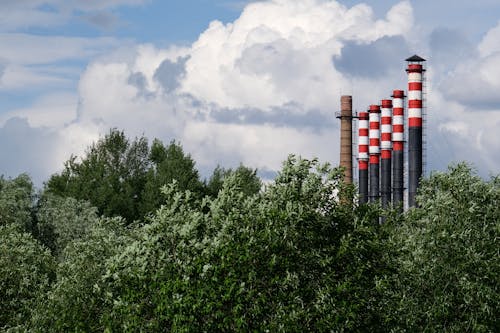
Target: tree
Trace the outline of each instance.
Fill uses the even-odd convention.
[[[209,180],[205,184],[205,193],[215,199],[223,186],[224,180],[231,176],[233,173],[237,174],[241,182],[241,192],[248,196],[256,194],[260,191],[262,187],[262,183],[257,174],[257,169],[251,169],[241,164],[236,170],[229,169],[225,169],[219,166],[215,168]]]
[[[96,224],[99,220],[96,208],[91,206],[88,202],[83,201],[79,201],[71,197],[65,198],[50,194],[46,194],[38,201],[38,208],[36,214],[36,221],[37,237],[43,244],[49,248],[54,256],[59,256],[66,246],[70,243],[85,236],[88,232],[92,225]]]
[[[84,157],[79,162],[74,155],[65,163],[65,167],[61,174],[53,175],[46,184],[46,191],[64,197],[71,197],[81,200],[86,200],[98,209],[99,214],[107,216],[121,216],[130,222],[141,217],[139,210],[140,200],[150,163],[148,157],[148,146],[147,139],[142,137],[131,142],[122,131],[111,129],[106,136],[90,146]]]
[[[35,197],[33,184],[28,175],[24,174],[10,180],[6,180],[2,177],[0,177],[0,225],[5,225],[14,224],[20,226],[24,231],[32,231],[32,216]]]
[[[21,227],[14,224],[0,226],[0,329],[7,329],[21,325],[29,319],[31,315],[31,311],[37,299],[43,297],[49,288],[50,281],[54,278],[54,274],[55,264],[50,254],[49,250],[45,248],[40,244],[29,234],[23,231]]]
[[[152,168],[147,172],[146,183],[142,195],[141,212],[143,216],[158,209],[165,200],[161,192],[161,188],[175,180],[180,190],[189,190],[199,196],[202,196],[203,189],[198,172],[195,167],[195,163],[189,154],[185,154],[180,144],[173,141],[166,148],[160,140],[155,139],[151,147],[149,158],[152,164]]]
[[[286,331],[376,330],[381,323],[377,282],[385,275],[384,248],[379,226],[373,223],[370,213],[357,214],[350,205],[342,205],[335,195],[343,186],[343,173],[327,166],[320,166],[316,160],[310,161],[291,157],[275,181],[264,192],[248,196],[241,191],[244,179],[236,173],[229,175],[215,200],[207,197],[200,199],[190,191],[178,191],[174,182],[166,188],[166,202],[138,233],[139,237],[119,255],[110,260],[104,279],[108,297],[109,311],[103,315],[108,330],[141,331],[170,330],[177,331]]]
[[[420,208],[411,210],[404,222],[393,229],[395,247],[400,252],[394,258],[399,269],[394,281],[392,292],[387,298],[393,300],[393,309],[389,311],[396,321],[395,327],[396,331],[403,331],[494,332],[500,325],[500,291],[500,265],[498,241],[500,237],[500,178],[497,176],[486,182],[479,177],[464,163],[449,168],[447,173],[435,173],[421,183],[417,199]]]
[[[105,291],[103,287],[102,278],[105,274],[107,260],[120,253],[126,244],[130,244],[133,232],[124,226],[125,220],[118,218],[104,218],[90,226],[88,232],[80,238],[68,244],[63,250],[61,259],[57,267],[57,278],[45,295],[36,304],[30,320],[26,323],[25,328],[30,331],[41,332],[53,331],[58,332],[98,332],[103,331],[102,315],[110,305],[105,302]]]

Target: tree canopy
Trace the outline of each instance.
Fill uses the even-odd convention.
[[[174,140],[167,146],[155,139],[150,147],[145,137],[130,141],[121,131],[111,130],[109,134],[91,146],[83,158],[70,157],[62,173],[52,176],[39,194],[26,174],[12,179],[0,178],[0,330],[44,332],[161,331],[188,332],[207,331],[338,332],[411,332],[415,331],[478,332],[495,332],[500,325],[500,260],[498,243],[500,227],[500,176],[484,181],[466,164],[453,165],[447,172],[437,172],[422,180],[417,199],[419,206],[401,214],[398,210],[383,210],[376,204],[359,205],[351,200],[354,186],[344,183],[342,169],[290,155],[274,180],[263,186],[255,170],[241,165],[235,169],[216,168],[207,180],[201,181],[193,160]]]

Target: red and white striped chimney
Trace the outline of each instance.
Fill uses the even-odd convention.
[[[392,141],[392,100],[388,99],[381,100],[381,138],[380,142],[381,156],[381,176],[380,180],[381,186],[380,190],[381,196],[382,206],[387,207],[391,201],[391,175]]]
[[[410,207],[416,206],[415,198],[420,179],[422,175],[423,165],[423,156],[422,151],[423,133],[422,122],[423,77],[424,69],[422,63],[426,60],[416,55],[405,60],[408,62],[407,74],[408,72],[408,123],[409,127],[408,131],[409,137],[408,147],[409,161],[409,191],[408,202]]]
[[[374,202],[378,200],[379,196],[379,175],[380,169],[379,165],[380,157],[380,105],[370,105],[369,116],[369,143],[370,141],[369,150],[369,179],[370,181],[369,190],[370,188],[369,195],[370,202]]]
[[[358,116],[359,120],[359,126],[358,149],[358,158],[359,176],[358,180],[359,192],[359,203],[366,203],[368,200],[368,180],[369,140],[369,121],[368,112],[360,112]]]
[[[393,131],[392,135],[393,147],[392,159],[393,165],[393,204],[396,206],[401,205],[400,209],[402,209],[404,190],[404,100],[405,96],[403,90],[394,90],[392,95],[393,99],[392,103],[393,105],[392,127]]]

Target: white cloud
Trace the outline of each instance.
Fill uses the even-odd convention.
[[[404,1],[391,8],[385,20],[375,20],[371,8],[364,4],[355,6],[349,9],[334,1],[315,0],[295,1],[275,0],[250,4],[235,22],[224,25],[217,21],[211,23],[209,27],[192,46],[191,56],[186,65],[186,76],[182,83],[182,91],[189,93],[204,101],[214,103],[223,107],[253,107],[266,109],[292,102],[303,104],[305,110],[315,108],[326,110],[338,99],[330,92],[343,90],[349,83],[332,65],[332,57],[339,56],[345,42],[369,43],[385,36],[406,35],[412,23],[412,11],[409,2]]]
[[[472,110],[492,109],[496,110],[500,110],[500,96],[498,92],[500,89],[500,46],[500,23],[497,26],[488,31],[480,43],[477,48],[479,56],[466,59],[450,72],[446,80],[442,81],[440,88],[449,99],[455,100],[467,106]]]
[[[493,28],[488,31],[481,42],[478,47],[479,52],[482,57],[487,57],[495,53],[500,52],[500,22]]]
[[[0,30],[7,31],[14,31],[19,28],[40,27],[51,27],[63,25],[65,24],[76,15],[83,13],[89,13],[111,9],[123,5],[139,5],[147,2],[150,0],[21,0],[3,0],[0,7]]]
[[[0,114],[0,125],[4,125],[10,118],[17,118],[26,119],[26,120],[30,127],[43,127],[57,129],[61,128],[75,120],[78,101],[78,96],[71,93],[57,93],[55,94],[46,95],[35,101],[34,104],[27,108],[22,108],[9,111],[9,112]]]
[[[392,90],[406,86],[403,57],[399,63],[387,55],[408,50],[408,37],[412,32],[413,17],[411,4],[406,0],[390,8],[384,19],[377,19],[369,5],[363,4],[348,8],[334,1],[318,0],[273,0],[249,4],[236,21],[226,24],[214,21],[191,46],[159,49],[151,45],[121,47],[112,52],[106,52],[107,48],[116,46],[115,40],[86,40],[48,39],[50,45],[61,43],[64,50],[40,50],[40,64],[65,59],[79,59],[79,54],[94,58],[79,79],[78,94],[38,100],[31,109],[14,110],[0,119],[4,127],[0,134],[13,127],[46,138],[43,142],[49,150],[50,165],[44,165],[42,170],[58,170],[71,153],[80,155],[88,144],[113,127],[124,129],[129,136],[157,137],[166,142],[177,138],[197,161],[200,168],[207,170],[219,163],[233,165],[241,162],[265,170],[277,170],[290,152],[319,157],[324,161],[338,162],[338,129],[334,114],[339,108],[339,98],[342,93],[353,93],[355,106],[358,110],[389,96]],[[494,41],[498,33],[493,29],[478,48],[482,56],[456,68],[429,66],[429,136],[434,139],[429,145],[429,156],[433,158],[432,167],[444,168],[449,162],[476,156],[483,169],[498,170],[499,158],[485,153],[500,150],[500,143],[488,132],[494,131],[500,123],[497,111],[478,110],[473,113],[462,97],[477,88],[491,96],[487,84],[498,91],[500,83],[494,67],[499,61]],[[20,55],[24,49],[18,47],[17,51],[8,51],[2,57],[23,65],[37,62],[35,55]],[[346,60],[347,49],[355,53],[365,49],[367,55]],[[446,84],[445,73],[464,78],[454,84]],[[25,117],[28,122],[15,124],[7,122],[14,117]],[[3,38],[5,45],[14,45],[5,41],[13,36],[31,41],[30,37],[12,34]],[[361,74],[353,69],[359,66],[359,61],[367,62]],[[381,69],[380,64],[388,59],[394,63]],[[0,160],[5,160],[5,150],[0,149]],[[370,67],[377,68],[377,76],[370,72]],[[34,45],[40,45],[43,41],[34,38]],[[98,2],[87,3],[90,9]],[[484,123],[485,116],[492,120]],[[470,68],[483,69],[470,72]]]
[[[23,66],[11,65],[4,68],[3,72],[0,76],[0,91],[4,91],[24,89],[29,86],[31,89],[35,86],[44,86],[42,87],[62,85],[71,83],[69,81],[57,76],[49,75],[27,67]]]
[[[19,33],[0,33],[0,58],[3,62],[24,65],[55,63],[59,61],[71,59],[85,59],[99,54],[105,51],[109,51],[125,43],[114,38],[105,37],[97,38],[68,37],[56,36],[42,36]]]

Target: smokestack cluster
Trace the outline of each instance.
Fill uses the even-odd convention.
[[[393,90],[392,99],[382,99],[379,105],[370,105],[368,112],[361,112],[356,116],[359,120],[358,146],[359,192],[359,204],[381,200],[383,207],[387,207],[391,204],[402,207],[404,201],[405,111],[405,94],[403,90]],[[423,118],[423,77],[425,70],[422,63],[426,60],[415,55],[405,60],[409,63],[406,71],[408,75],[408,141],[408,205],[413,208],[416,204],[415,198],[423,170]],[[352,131],[352,96],[342,96],[341,102],[342,108],[341,118],[342,122],[341,133],[341,164],[347,168],[346,181],[352,177],[352,154],[348,163],[346,151],[352,143],[352,134],[343,132],[348,129]],[[349,110],[349,124],[347,120],[347,110]]]

